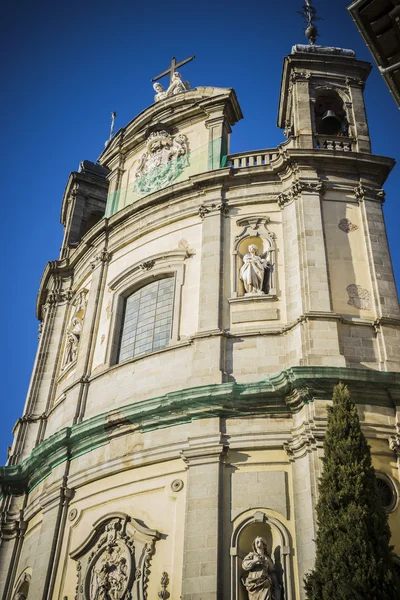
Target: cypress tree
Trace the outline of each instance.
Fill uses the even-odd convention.
[[[318,502],[316,507],[318,526],[316,541],[316,567],[304,579],[307,600],[400,600],[399,584],[394,572],[390,543],[390,532],[387,515],[384,509],[378,492],[375,472],[372,466],[370,449],[361,430],[356,406],[351,399],[347,386],[340,384],[334,388],[333,406],[328,409],[328,421],[324,445],[323,474],[320,481]]]

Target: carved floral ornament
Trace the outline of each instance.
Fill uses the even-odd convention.
[[[93,526],[92,532],[83,544],[71,553],[71,558],[77,562],[77,582],[75,600],[146,600],[152,555],[154,554],[156,540],[160,537],[157,531],[148,529],[124,513],[112,513],[106,517],[98,520]]]
[[[150,193],[156,191],[165,187],[180,176],[183,171],[189,164],[189,149],[187,136],[183,134],[178,134],[173,136],[166,130],[160,130],[151,132],[146,142],[145,151],[140,157],[138,166],[134,175],[135,179],[134,190],[139,193]]]

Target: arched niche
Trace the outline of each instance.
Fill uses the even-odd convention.
[[[233,270],[232,275],[232,298],[240,297],[245,295],[245,291],[243,283],[240,278],[240,270],[243,264],[243,257],[248,251],[248,247],[253,243],[257,248],[257,254],[267,261],[270,265],[267,297],[275,297],[277,292],[276,272],[275,268],[276,252],[275,234],[268,230],[267,226],[270,221],[269,217],[254,217],[250,216],[237,221],[237,225],[243,229],[235,238],[232,252],[233,256],[232,265]]]
[[[32,568],[27,568],[19,577],[15,586],[14,591],[12,596],[12,600],[28,600],[29,589],[31,580]]]
[[[331,87],[319,87],[314,90],[314,114],[315,132],[320,135],[337,136],[349,136],[350,119],[345,107],[348,103],[348,98],[343,94],[342,90],[335,89]]]
[[[254,539],[259,536],[266,540],[269,552],[274,563],[276,574],[280,589],[275,589],[275,595],[274,600],[294,600],[294,594],[292,586],[291,561],[292,550],[289,532],[281,521],[267,514],[266,510],[260,509],[251,514],[245,513],[234,529],[231,539],[231,594],[232,600],[248,600],[248,595],[240,579],[245,575],[242,566],[242,562],[246,555],[252,551],[252,544]]]

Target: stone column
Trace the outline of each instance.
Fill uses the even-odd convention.
[[[221,600],[223,592],[222,585],[222,544],[223,475],[225,448],[222,444],[220,434],[216,432],[213,436],[208,436],[189,441],[189,447],[182,452],[182,456],[188,466],[186,498],[185,535],[182,592],[182,600]],[[201,422],[201,429],[219,429],[219,419],[208,419]]]

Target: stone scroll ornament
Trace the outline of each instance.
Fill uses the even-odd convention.
[[[243,283],[245,290],[245,296],[262,295],[268,294],[270,285],[269,282],[270,278],[271,264],[257,254],[257,246],[251,243],[248,247],[248,252],[243,257],[243,265],[241,266],[239,275]]]
[[[139,193],[150,193],[156,191],[165,187],[180,176],[185,167],[189,165],[189,153],[187,137],[183,134],[179,134],[174,137],[164,130],[151,133],[146,142],[146,150],[139,159],[139,164],[135,173],[135,177],[134,190]]]
[[[273,562],[268,552],[266,539],[257,536],[252,543],[252,552],[246,555],[242,563],[242,568],[245,574],[242,578],[242,583],[246,590],[248,600],[280,600],[280,587],[277,579]]]
[[[71,553],[71,558],[77,561],[77,582],[75,600],[147,600],[147,589],[150,572],[151,559],[154,552],[155,542],[159,537],[158,532],[148,529],[126,515],[122,513],[115,513],[96,522],[93,527],[93,531],[81,546]]]

